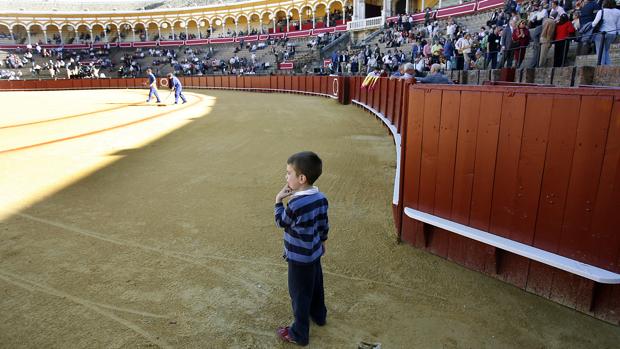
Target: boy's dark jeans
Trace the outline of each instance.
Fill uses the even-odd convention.
[[[289,261],[288,266],[288,286],[291,299],[294,316],[294,322],[290,328],[293,338],[300,344],[307,344],[309,341],[309,326],[310,316],[318,325],[323,325],[326,320],[327,310],[325,306],[324,299],[323,276],[320,258],[314,264],[304,265],[294,264]]]

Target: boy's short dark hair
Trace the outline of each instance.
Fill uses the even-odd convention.
[[[287,159],[287,164],[293,166],[297,174],[301,174],[305,175],[309,184],[311,185],[319,178],[322,173],[322,161],[316,153],[309,151],[304,151],[292,155]]]

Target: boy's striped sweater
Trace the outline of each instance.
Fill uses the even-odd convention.
[[[322,242],[326,240],[329,231],[328,214],[328,202],[324,194],[318,191],[318,188],[314,187],[313,188],[296,193],[285,208],[283,204],[279,203],[275,205],[275,220],[278,227],[284,228],[284,256],[288,261],[299,264],[311,264],[323,255],[323,247]]]

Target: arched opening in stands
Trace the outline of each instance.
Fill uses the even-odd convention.
[[[318,28],[322,28],[327,26],[327,8],[325,4],[321,3],[316,6],[315,13],[315,27]]]
[[[28,38],[27,37],[27,30],[25,26],[21,24],[14,24],[12,28],[13,35],[15,39],[15,43],[19,44],[23,44],[27,43]]]
[[[176,40],[185,40],[186,36],[186,25],[184,21],[178,20],[174,22],[173,27],[173,39]]]
[[[60,44],[62,43],[61,39],[60,30],[58,26],[54,24],[48,24],[45,28],[47,34],[48,42],[48,43],[53,44]]]
[[[250,15],[249,26],[250,24],[250,32],[253,34],[260,34],[261,32],[261,22],[260,17],[257,13]]]
[[[30,43],[34,45],[35,44],[46,44],[45,34],[44,34],[42,26],[39,24],[32,24],[29,28],[30,39]]]
[[[71,44],[76,43],[76,33],[75,29],[72,25],[68,24],[66,24],[61,27],[61,35],[63,44]]]
[[[285,32],[286,30],[287,19],[287,15],[285,11],[283,10],[277,10],[275,14],[276,28],[276,32]]]
[[[11,36],[11,32],[9,26],[4,24],[0,24],[0,43],[8,44],[12,44],[13,43],[13,39]]]
[[[205,19],[201,19],[198,23],[199,28],[200,38],[208,38],[210,34],[210,24],[209,20]]]
[[[290,10],[289,15],[289,31],[301,30],[300,18],[300,14],[298,9],[294,8]]]
[[[124,23],[120,24],[120,42],[129,42],[134,41],[134,35],[132,25],[128,23]]]
[[[147,41],[155,41],[159,40],[160,33],[159,32],[159,27],[157,23],[155,22],[149,22],[146,27],[147,33]]]
[[[249,35],[250,30],[249,30],[247,17],[244,15],[242,15],[237,18],[237,23],[238,35],[240,36],[245,35]]]
[[[146,31],[145,26],[144,24],[139,22],[134,25],[135,36],[137,41],[146,41],[147,39]]]
[[[160,23],[159,27],[160,33],[160,39],[161,41],[172,40],[173,36],[172,35],[172,28],[170,23],[166,21]]]
[[[262,32],[266,34],[267,33],[273,32],[273,14],[269,12],[266,12],[262,14],[261,23]]]
[[[383,5],[383,1],[381,0],[365,0],[365,6],[364,4],[365,14],[365,18],[368,18],[377,17],[381,16],[381,12]]]
[[[405,8],[406,6],[406,0],[396,0],[393,5],[394,13],[392,14],[402,14],[406,12]]]
[[[313,11],[311,6],[305,6],[301,8],[301,13],[302,30],[306,30],[314,28],[313,27]]]
[[[200,37],[200,33],[198,27],[198,23],[193,19],[189,19],[187,23],[187,28],[188,38],[186,39],[199,39]]]
[[[93,41],[96,42],[106,42],[107,40],[106,41],[107,36],[105,35],[104,26],[101,24],[97,23],[92,25]],[[49,37],[49,32],[48,35]]]
[[[329,26],[334,26],[344,24],[344,17],[343,6],[342,2],[338,1],[334,1],[329,4],[329,9],[328,14],[329,12],[328,20]]]
[[[234,18],[229,16],[224,19],[224,27],[225,37],[230,37],[236,35],[236,26]]]
[[[223,37],[224,30],[223,29],[223,21],[219,18],[213,18],[211,22],[211,27],[212,37],[216,38],[221,37]]]
[[[108,40],[108,42],[118,42],[119,40],[119,35],[118,26],[114,23],[108,23],[105,28]]]
[[[77,36],[79,43],[90,43],[91,41],[91,34],[90,29],[87,25],[83,24],[78,26],[77,31]]]

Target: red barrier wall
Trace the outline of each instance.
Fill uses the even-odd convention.
[[[404,206],[410,207],[615,272],[620,272],[620,235],[616,233],[619,225],[618,204],[620,200],[620,118],[620,92],[607,90],[600,93],[578,90],[538,88],[468,87],[415,87],[410,92],[408,103],[416,108],[409,108],[404,165]],[[601,285],[513,254],[479,244],[403,216],[402,238],[414,245],[494,276],[535,293],[616,323],[620,320],[619,285]]]

